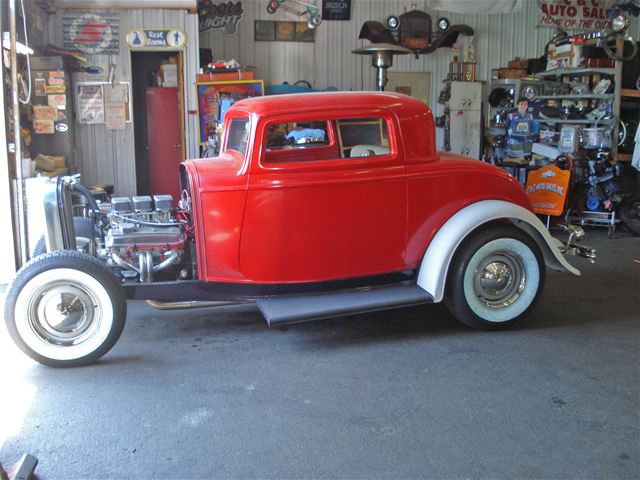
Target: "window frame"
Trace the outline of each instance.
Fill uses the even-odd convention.
[[[400,146],[398,140],[399,131],[397,125],[396,118],[391,112],[381,109],[371,110],[353,110],[347,113],[328,113],[324,111],[299,113],[276,116],[263,119],[258,126],[257,131],[260,135],[259,144],[259,156],[257,165],[260,169],[269,171],[288,170],[302,171],[307,170],[346,168],[355,168],[365,165],[386,165],[398,162]],[[337,148],[337,158],[328,160],[275,161],[270,159],[266,161],[267,153],[267,132],[270,125],[282,123],[312,122],[327,121],[329,128],[328,133],[330,140],[329,145],[322,145],[315,148]],[[343,151],[338,135],[337,126],[337,120],[357,120],[369,118],[379,118],[386,122],[389,150],[388,154],[362,157],[342,157]],[[276,153],[289,150],[270,150],[269,154]],[[301,148],[314,148],[310,146]]]
[[[236,116],[228,117],[228,124],[225,120],[225,128],[222,145],[220,149],[220,153],[227,151],[231,151],[236,152],[245,158],[250,150],[251,142],[252,144],[251,116],[245,113]],[[242,120],[246,121],[247,135],[246,147],[244,153],[238,150],[233,148],[229,148],[229,138],[230,134],[231,126],[235,120]]]

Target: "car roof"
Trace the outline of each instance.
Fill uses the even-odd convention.
[[[235,103],[231,109],[236,110],[242,110],[262,116],[328,110],[333,112],[360,109],[382,108],[392,110],[400,117],[409,116],[419,112],[423,112],[428,108],[425,104],[414,98],[406,95],[394,92],[315,92],[309,93],[285,94],[247,98]]]

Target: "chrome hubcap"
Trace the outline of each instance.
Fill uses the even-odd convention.
[[[474,273],[474,289],[477,296],[488,308],[505,308],[514,303],[520,296],[526,285],[526,274],[523,261],[519,256],[509,251],[498,251],[483,259]]]
[[[93,293],[82,286],[77,284],[61,283],[53,285],[46,285],[33,297],[28,309],[29,320],[31,327],[36,334],[48,343],[60,345],[73,345],[83,342],[97,331],[99,315],[98,302]]]

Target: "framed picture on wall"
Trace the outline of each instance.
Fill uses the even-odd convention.
[[[219,123],[223,122],[226,111],[237,101],[246,98],[264,95],[264,84],[263,80],[237,80],[235,81],[206,82],[196,83],[198,105],[199,145],[206,145],[208,138],[216,135],[216,128]]]
[[[254,29],[254,41],[275,41],[275,34],[276,22],[269,20],[255,20]]]
[[[315,29],[309,29],[306,22],[296,22],[296,29],[295,40],[298,42],[315,42]]]
[[[280,21],[276,23],[275,39],[278,41],[295,41],[296,37],[296,22],[290,21]]]

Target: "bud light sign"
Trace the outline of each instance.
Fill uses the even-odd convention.
[[[199,32],[215,29],[222,29],[225,34],[231,34],[235,33],[237,24],[240,20],[244,12],[242,1],[230,1],[218,3],[214,3],[210,0],[198,0]]]

